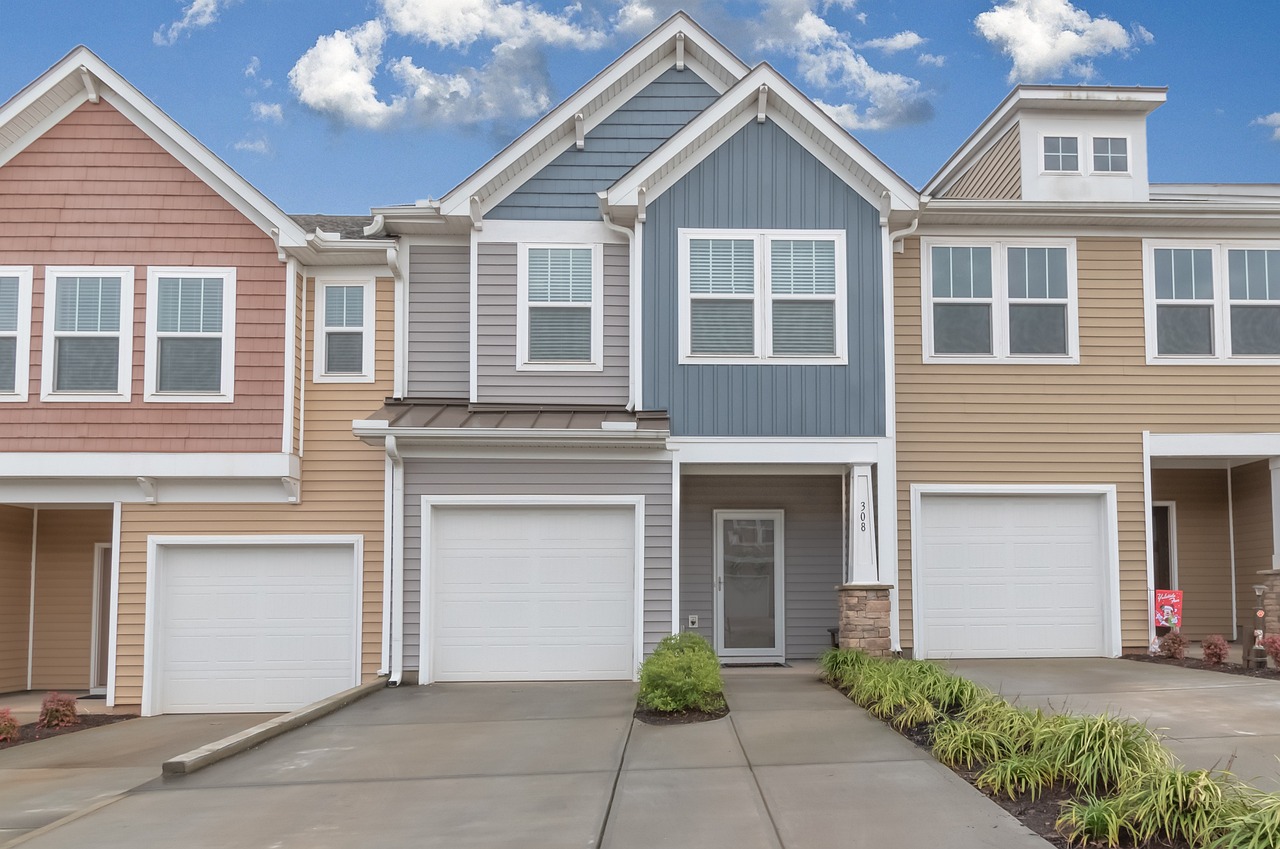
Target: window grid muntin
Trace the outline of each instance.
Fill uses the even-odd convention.
[[[1128,139],[1124,137],[1093,137],[1092,142],[1092,153],[1093,171],[1100,173],[1127,173],[1129,169]]]
[[[130,378],[121,374],[120,353],[123,345],[122,316],[124,309],[125,280],[116,274],[58,273],[53,276],[53,350],[51,383],[53,392],[58,394],[121,395],[121,384]],[[84,358],[95,346],[91,342],[77,354],[77,340],[114,340],[113,350],[98,344],[98,354],[91,359],[99,361],[99,368],[86,370],[86,377],[113,377],[111,386],[87,381],[82,385],[74,382],[74,375],[64,373],[62,366],[74,357]],[[115,304],[104,304],[104,291],[115,290]],[[116,329],[101,329],[114,323]],[[93,327],[81,329],[82,323]]]
[[[1075,136],[1043,136],[1043,169],[1047,172],[1055,172],[1074,173],[1079,172],[1079,139]]]
[[[366,303],[370,284],[347,282],[321,283],[324,304],[322,329],[323,351],[322,368],[318,375],[341,380],[371,376],[367,335],[371,316]],[[354,339],[358,342],[353,349],[358,355],[358,367],[339,368],[331,362],[331,350],[335,342]]]

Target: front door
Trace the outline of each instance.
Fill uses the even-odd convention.
[[[714,511],[714,540],[715,647],[719,656],[743,662],[778,662],[785,659],[784,632],[784,566],[783,511],[722,511]]]

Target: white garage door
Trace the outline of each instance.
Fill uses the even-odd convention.
[[[352,545],[164,545],[159,548],[158,570],[154,712],[171,713],[289,711],[358,684],[356,638],[355,557]]]
[[[433,507],[431,517],[429,650],[432,661],[430,676],[438,681],[505,680],[631,679],[635,668],[635,509],[631,506],[483,506]]]
[[[1107,578],[1103,497],[1082,495],[1002,496],[922,495],[919,521],[915,601],[920,629],[918,642],[926,657],[1037,657],[1106,655]]]

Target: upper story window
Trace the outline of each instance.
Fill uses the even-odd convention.
[[[1280,364],[1280,244],[1257,245],[1224,243],[1145,243],[1145,264],[1148,361],[1156,362],[1245,363]]]
[[[42,351],[41,398],[48,401],[128,401],[131,395],[134,272],[132,268],[85,268],[47,267],[45,271],[44,332]]]
[[[374,378],[374,281],[335,281],[319,280],[317,284],[315,382],[372,382]]]
[[[145,396],[148,401],[224,402],[233,400],[236,270],[228,268],[148,268],[147,317],[144,374]]]
[[[1094,137],[1092,141],[1092,171],[1098,173],[1129,173],[1128,139],[1123,137]]]
[[[1043,136],[1043,171],[1048,172],[1055,172],[1076,173],[1080,172],[1079,157],[1079,139],[1074,136]]]
[[[923,244],[924,357],[929,362],[987,362],[999,360],[1040,363],[1078,363],[1078,336],[1075,247],[1071,240],[1025,240],[982,243],[926,240]]]
[[[846,296],[845,233],[841,231],[680,231],[681,341],[680,363],[846,363]]]
[[[602,249],[600,245],[521,244],[518,248],[517,368],[523,370],[603,370],[603,284]]]
[[[28,397],[32,271],[31,267],[0,267],[0,401],[25,401]]]

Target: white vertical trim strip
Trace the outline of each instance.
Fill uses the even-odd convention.
[[[117,676],[116,671],[118,644],[120,580],[120,550],[122,531],[122,504],[116,501],[113,505],[111,567],[111,598],[108,640],[108,651],[106,692],[106,705],[110,707],[115,705]]]
[[[33,665],[36,595],[37,537],[39,508],[35,507],[32,511],[29,592],[28,632],[26,689],[30,691],[33,687]]]
[[[383,549],[383,577],[381,643],[381,655],[379,675],[385,675],[390,673],[391,611],[393,602],[392,581],[393,518],[394,504],[393,488],[394,467],[392,458],[384,454],[384,506]]]
[[[671,531],[670,550],[671,596],[672,634],[680,633],[683,629],[681,616],[680,579],[680,549],[681,493],[681,469],[678,455],[674,455],[671,464],[672,481],[671,492],[672,497],[670,523]]]
[[[645,410],[643,395],[643,359],[644,355],[643,336],[643,237],[644,221],[636,221],[634,227],[634,236],[630,248],[633,252],[631,296],[629,307],[632,321],[632,336],[629,362],[632,378],[632,401],[634,410]],[[675,633],[679,632],[678,621]]]
[[[98,659],[103,649],[100,638],[101,626],[102,587],[103,551],[111,552],[111,543],[95,543],[92,570],[93,583],[91,595],[91,632],[89,664],[89,672],[90,692],[105,691],[105,682],[98,679]],[[110,568],[109,563],[106,568]]]
[[[404,582],[405,578],[404,559],[404,546],[405,472],[403,460],[394,457],[392,468],[392,596],[391,673],[390,682],[398,686],[403,678],[404,664]]]
[[[1143,492],[1144,527],[1146,566],[1146,589],[1148,609],[1147,613],[1148,633],[1147,641],[1149,645],[1156,637],[1154,619],[1154,557],[1152,520],[1151,475],[1150,431],[1143,430],[1142,436],[1143,482],[1142,486]]]
[[[884,340],[884,366],[883,373],[885,398],[884,402],[885,434],[887,438],[894,439],[896,435],[896,377],[894,315],[894,292],[893,247],[887,217],[881,226],[882,236],[882,324]]]
[[[301,343],[301,368],[302,382],[299,395],[299,407],[297,411],[298,425],[298,435],[297,454],[299,458],[303,457],[305,436],[305,396],[308,376],[309,372],[307,366],[308,343],[307,330],[308,278],[304,270],[302,282],[301,299],[302,338]]]
[[[646,542],[645,533],[647,523],[646,519],[645,496],[639,496],[634,506],[634,538],[633,545],[634,555],[633,618],[633,643],[632,680],[637,682],[639,675],[639,667],[643,659],[645,634],[645,599],[644,595]]]
[[[400,273],[394,276],[393,305],[393,396],[399,398],[407,397],[409,348],[408,341],[408,286],[409,261],[406,254],[409,249],[395,252],[395,261]]]
[[[898,491],[898,480],[896,466],[896,453],[891,442],[887,450],[880,451],[876,464],[876,476],[878,509],[876,519],[878,550],[878,574],[880,583],[890,585],[891,614],[890,623],[891,649],[896,652],[901,651],[901,636],[899,594]]]
[[[1237,574],[1234,514],[1233,468],[1227,467],[1228,518],[1230,553],[1231,577],[1230,583],[1232,610],[1232,641],[1239,640],[1239,627],[1237,599]]]
[[[478,401],[478,247],[478,232],[472,228],[469,237],[469,378],[469,400],[473,403]]]
[[[299,355],[297,348],[297,324],[299,310],[297,280],[297,261],[291,257],[286,263],[286,273],[287,277],[285,290],[288,294],[286,314],[286,328],[284,374],[284,405],[281,452],[287,454],[292,453],[293,447],[295,371],[296,360]]]

